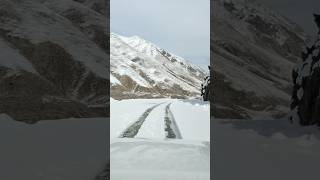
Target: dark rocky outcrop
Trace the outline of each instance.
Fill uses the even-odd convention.
[[[293,87],[292,99],[291,108],[294,114],[296,113],[300,124],[305,126],[308,125],[312,125],[316,124],[320,125],[320,72],[320,66],[319,62],[320,58],[320,34],[318,34],[318,38],[312,46],[306,48],[301,54],[302,62],[297,65],[294,69],[292,73]],[[320,16],[315,15],[315,21],[317,24],[320,20]],[[294,115],[289,118],[294,121]]]

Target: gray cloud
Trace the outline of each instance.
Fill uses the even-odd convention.
[[[138,35],[160,46],[197,64],[209,64],[210,50],[210,11],[209,0],[126,0],[111,0],[111,16],[110,20],[111,26],[111,31],[127,36]]]

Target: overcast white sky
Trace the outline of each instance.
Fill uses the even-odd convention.
[[[210,64],[210,0],[111,0],[111,16],[110,21],[111,27],[111,31],[126,36],[130,36],[137,35],[156,44],[161,47],[194,63],[204,67]]]

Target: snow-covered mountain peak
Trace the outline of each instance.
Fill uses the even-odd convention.
[[[154,44],[136,35],[135,36],[127,37],[123,36],[119,36],[122,40],[130,46],[134,48],[138,51],[144,54],[149,56],[156,57],[159,53],[158,47]]]
[[[150,42],[137,36],[127,37],[122,36],[115,33],[111,33],[110,39],[111,53],[111,66],[112,84],[114,88],[113,94],[111,91],[111,96],[122,96],[130,91],[132,96],[137,96],[137,92],[142,93],[142,96],[158,96],[167,97],[172,95],[181,97],[192,96],[199,94],[200,85],[205,73],[201,68],[188,62],[180,57],[170,53]],[[120,91],[125,91],[127,92],[118,93]]]
[[[136,35],[129,37],[122,36],[115,33],[111,33],[114,38],[118,38],[120,39],[130,47],[134,49],[138,52],[141,53],[146,56],[150,56],[154,58],[159,60],[159,57],[163,57],[163,56],[168,60],[172,61],[173,63],[177,63],[185,67],[186,68],[191,67],[196,69],[200,71],[204,71],[199,67],[189,62],[183,58],[168,51],[151,42],[140,37]]]

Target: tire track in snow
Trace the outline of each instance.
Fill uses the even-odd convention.
[[[145,121],[142,125],[138,133],[135,137],[138,138],[158,139],[161,139],[166,138],[166,134],[164,130],[165,128],[165,124],[163,120],[165,117],[165,109],[168,103],[170,102],[165,102],[167,103],[162,104],[154,109],[148,116]]]
[[[137,121],[136,121],[125,130],[120,136],[120,138],[133,138],[138,134],[139,130],[152,110],[162,104],[164,103],[160,103],[158,104],[153,106],[149,108],[141,115]]]
[[[167,135],[166,136],[167,138],[178,139],[182,139],[182,137],[179,129],[177,125],[174,117],[172,111],[171,113],[170,107],[171,103],[166,106],[165,114],[165,130]]]

